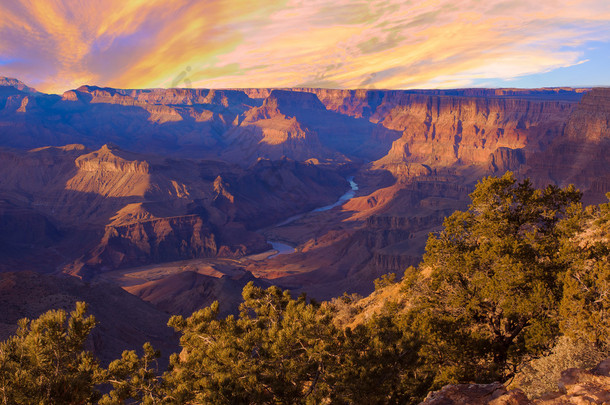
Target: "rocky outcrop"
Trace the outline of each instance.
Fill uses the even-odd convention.
[[[328,149],[322,145],[316,132],[305,126],[297,119],[297,115],[301,116],[319,113],[325,110],[324,106],[314,94],[277,90],[273,90],[264,101],[262,106],[254,108],[246,112],[241,119],[238,126],[226,133],[225,138],[228,146],[222,154],[224,159],[250,165],[260,157],[275,160],[285,157],[301,161],[305,161],[310,159],[325,160],[336,158],[343,159],[340,155]]]
[[[527,397],[521,393],[517,395],[511,395],[515,401],[504,402],[499,399],[505,397],[508,392],[502,383],[497,382],[490,384],[466,384],[450,385],[443,387],[440,391],[431,392],[420,405],[467,405],[514,404],[528,404]]]
[[[599,89],[592,90],[583,96],[582,100],[569,115],[563,135],[554,138],[549,146],[544,152],[528,158],[529,164],[524,174],[534,179],[537,185],[541,185],[550,182],[560,185],[574,184],[584,192],[585,203],[597,203],[606,201],[605,195],[610,189],[610,172],[608,174],[610,146],[610,89]]]
[[[305,92],[301,92],[296,90],[273,90],[265,100],[261,107],[253,109],[252,113],[245,116],[251,120],[260,119],[261,117],[266,118],[279,112],[280,113],[289,116],[295,116],[305,111],[323,111],[326,109],[324,105],[315,94]]]
[[[565,130],[565,134],[568,139],[577,141],[598,142],[602,140],[610,139],[610,89],[606,88],[596,88],[585,94],[576,108],[569,118]]]
[[[138,222],[121,226],[108,226],[99,246],[93,253],[94,257],[88,260],[87,264],[91,266],[104,265],[114,268],[142,265],[153,262],[168,261],[198,257],[211,257],[217,255],[219,247],[216,242],[216,238],[212,230],[204,225],[204,220],[196,215],[182,217],[164,218]]]
[[[507,98],[475,98],[405,94],[395,103],[382,103],[375,115],[386,128],[402,130],[402,137],[394,143],[388,154],[380,161],[386,164],[398,162],[417,162],[432,165],[436,167],[453,165],[458,163],[464,165],[488,165],[491,157],[496,161],[499,148],[515,150],[526,148],[533,151],[539,151],[555,137],[559,136],[562,132],[565,120],[574,107],[574,103],[561,101],[543,101]],[[524,163],[513,158],[512,163]]]
[[[572,368],[564,371],[558,384],[560,391],[544,395],[538,400],[533,401],[534,404],[546,404],[550,405],[559,404],[583,404],[581,403],[605,404],[610,402],[610,359],[607,359],[590,371]]]
[[[296,119],[283,116],[274,116],[274,118],[259,120],[254,123],[244,122],[239,126],[229,131],[226,135],[227,147],[221,156],[224,159],[248,166],[255,162],[260,158],[276,160],[286,157],[301,161],[312,159],[327,160],[333,157],[333,153],[323,147],[320,142],[316,133],[302,127]]]
[[[83,260],[88,268],[103,271],[120,268],[140,266],[146,264],[207,257],[241,257],[247,254],[267,250],[268,246],[264,239],[261,235],[240,229],[233,229],[219,230],[203,218],[197,215],[178,216],[145,220],[119,226],[107,226],[103,237],[97,247]]]
[[[447,385],[440,390],[430,393],[420,405],[450,405],[454,404],[483,405],[529,405],[592,404],[606,404],[610,402],[610,359],[606,359],[591,371],[576,369],[569,369],[564,371],[558,384],[560,391],[553,393],[548,393],[536,399],[529,399],[520,389],[507,390],[505,386],[498,382],[487,384],[469,384]]]
[[[129,160],[125,157],[121,157],[119,148],[111,144],[107,144],[102,146],[99,150],[91,153],[79,156],[75,161],[76,167],[81,170],[89,172],[110,172],[135,173],[145,175],[150,174],[150,166],[147,161]]]
[[[0,87],[12,87],[20,91],[33,94],[38,93],[35,89],[30,87],[26,85],[22,82],[17,79],[13,78],[4,77],[0,77]]]
[[[523,149],[513,149],[505,147],[499,147],[489,155],[488,162],[488,167],[489,171],[502,174],[508,171],[515,171],[519,169],[519,167],[525,163],[525,154]]]

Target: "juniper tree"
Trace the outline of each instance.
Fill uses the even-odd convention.
[[[34,320],[22,319],[18,322],[18,329],[15,335],[0,344],[0,402],[4,404],[81,404],[96,400],[100,396],[94,386],[102,381],[103,375],[93,355],[83,349],[85,341],[95,325],[94,316],[86,316],[86,303],[78,302],[74,311],[69,314],[62,310],[50,310]]]
[[[419,294],[413,313],[414,322],[427,337],[427,343],[420,352],[427,360],[429,368],[436,368],[436,385],[448,382],[475,380],[481,381],[507,377],[524,356],[544,350],[558,332],[558,306],[562,292],[561,278],[567,266],[559,260],[560,234],[557,224],[563,218],[571,205],[579,201],[581,194],[572,187],[562,188],[551,185],[541,190],[535,189],[527,179],[519,183],[509,171],[501,178],[491,177],[481,180],[470,195],[471,203],[467,211],[457,211],[445,220],[442,231],[429,237],[424,258],[418,272],[423,281],[418,284]]]
[[[562,257],[568,268],[564,281],[564,291],[561,306],[561,328],[564,333],[574,339],[583,339],[596,345],[598,349],[608,352],[610,348],[610,203],[597,206],[590,206],[584,210],[576,210],[572,219],[562,224],[565,232],[561,251]]]
[[[171,317],[169,325],[181,333],[182,353],[171,357],[171,371],[166,374],[167,381],[173,388],[170,395],[174,401],[213,404],[317,403],[328,394],[328,387],[324,381],[324,374],[331,357],[328,345],[333,343],[331,336],[336,332],[330,314],[318,306],[307,302],[304,297],[292,299],[289,293],[274,287],[264,290],[250,283],[243,290],[244,302],[240,305],[240,317],[229,316],[223,319],[218,317],[218,303],[196,312],[186,319],[180,316]]]

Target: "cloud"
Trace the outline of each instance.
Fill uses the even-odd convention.
[[[593,41],[610,42],[610,4],[606,0],[538,1],[504,0],[446,0],[424,1],[384,0],[365,1],[343,0],[270,0],[253,2],[244,0],[173,1],[151,0],[84,2],[73,0],[16,0],[0,4],[0,62],[0,73],[18,77],[45,91],[61,91],[87,83],[118,87],[169,87],[179,77],[197,87],[284,87],[302,85],[351,88],[360,87],[392,88],[469,86],[487,79],[504,80],[582,63],[585,50]]]

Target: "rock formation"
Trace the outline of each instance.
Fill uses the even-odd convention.
[[[498,382],[490,384],[470,384],[448,385],[437,391],[430,393],[420,405],[450,405],[454,404],[483,405],[528,405],[532,404],[547,405],[574,404],[607,404],[610,400],[610,359],[606,359],[592,370],[570,369],[564,371],[558,384],[559,391],[548,393],[536,399],[530,399],[519,389],[507,390],[505,386]]]
[[[6,265],[48,271],[64,268],[69,273],[94,275],[106,270],[190,258],[239,258],[268,249],[265,238],[276,238],[297,247],[296,254],[243,263],[255,275],[327,298],[347,290],[364,293],[372,289],[372,279],[390,271],[401,273],[406,266],[419,261],[428,233],[435,230],[452,211],[465,208],[468,194],[482,176],[514,171],[518,177],[530,176],[537,185],[574,183],[585,192],[585,202],[602,202],[610,184],[608,165],[610,97],[607,89],[566,89],[348,90],[312,89],[118,89],[82,86],[58,96],[40,93],[13,79],[1,79],[0,86],[0,182],[3,216],[0,236],[7,240]],[[355,198],[328,213],[303,214],[334,202],[347,189],[346,176],[354,174],[360,188]],[[299,220],[274,228],[291,216],[299,216]],[[31,225],[20,230],[17,220]]]
[[[343,191],[337,185],[345,185],[345,180],[334,172],[314,164],[282,160],[274,162],[262,160],[247,170],[220,162],[173,159],[127,152],[114,145],[104,145],[98,150],[90,151],[82,145],[71,145],[63,147],[45,147],[24,152],[4,150],[0,162],[0,192],[3,198],[0,238],[7,239],[4,255],[24,258],[23,249],[43,255],[51,252],[57,263],[45,269],[50,272],[62,262],[77,261],[65,267],[70,273],[91,276],[96,272],[157,262],[203,257],[238,257],[269,249],[262,235],[252,231],[282,220],[287,216],[331,202]],[[16,268],[28,268],[32,263],[23,263]],[[20,247],[17,252],[7,246]],[[40,266],[50,266],[47,261]]]

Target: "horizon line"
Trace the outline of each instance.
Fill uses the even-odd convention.
[[[597,88],[610,88],[608,85],[565,85],[534,87],[466,87],[444,88],[345,88],[323,87],[308,87],[304,86],[276,87],[197,87],[193,86],[185,87],[135,87],[131,88],[125,87],[116,87],[91,84],[83,84],[75,88],[66,89],[61,93],[47,93],[39,91],[34,87],[16,77],[12,77],[0,75],[0,79],[15,80],[41,94],[54,95],[60,95],[69,91],[75,91],[83,87],[94,87],[100,89],[127,90],[297,90],[301,89],[318,90],[347,91],[446,91],[469,90],[568,90],[591,90]]]

